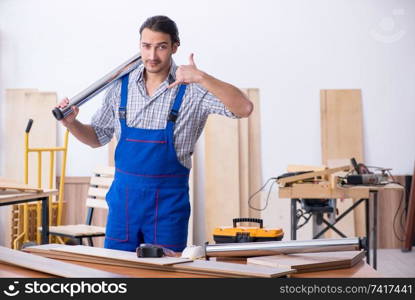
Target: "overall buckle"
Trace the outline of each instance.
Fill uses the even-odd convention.
[[[122,120],[126,119],[126,111],[125,109],[121,109],[120,107],[119,112],[119,119],[124,119]]]
[[[178,117],[178,112],[174,110],[172,110],[169,115],[168,120],[169,121],[176,122],[176,121]]]

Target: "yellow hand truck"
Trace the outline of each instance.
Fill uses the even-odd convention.
[[[56,202],[53,202],[52,195],[49,199],[49,225],[56,223],[55,225],[61,225],[62,220],[63,202],[63,196],[66,168],[68,141],[69,132],[67,129],[64,136],[64,147],[38,148],[29,148],[29,134],[34,120],[29,119],[25,132],[24,143],[25,147],[24,156],[24,183],[29,185],[29,153],[33,152],[37,154],[37,187],[42,189],[42,154],[45,152],[49,152],[49,159],[50,163],[49,170],[49,189],[53,189],[54,180],[55,156],[55,152],[62,152],[62,167],[59,188],[58,198]],[[18,249],[26,243],[36,241],[37,245],[41,243],[41,237],[39,229],[41,226],[41,205],[39,201],[36,205],[31,205],[26,203],[18,205],[12,210],[19,211],[18,218],[14,217],[13,219],[19,222],[23,225],[16,224],[12,224],[12,227],[18,228],[16,236],[12,238],[13,249]],[[36,224],[30,224],[29,219],[30,211],[34,206],[36,213]],[[64,244],[63,239],[57,236],[57,242]],[[56,210],[56,218],[52,218],[53,210]],[[35,230],[31,230],[30,225],[35,225]],[[21,211],[18,206],[24,206]],[[30,232],[34,232],[34,234],[29,234]]]

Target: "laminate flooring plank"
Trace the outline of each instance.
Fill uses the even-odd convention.
[[[51,259],[11,249],[4,247],[0,247],[0,261],[10,264],[34,270],[62,277],[76,277],[85,278],[89,277],[98,278],[123,277],[121,275],[79,266],[72,264]]]
[[[246,263],[281,268],[290,268],[303,271],[305,270],[312,271],[325,270],[327,269],[351,267],[364,258],[365,252],[363,251],[340,251],[338,252],[305,253],[298,254],[278,255],[256,257],[248,258]]]

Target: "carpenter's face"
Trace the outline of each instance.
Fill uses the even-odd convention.
[[[166,69],[169,70],[171,62],[171,58],[174,53],[176,53],[178,47],[177,43],[173,44],[170,35],[165,33],[153,31],[147,28],[146,28],[141,32],[140,49],[143,63],[145,68],[147,72],[152,73],[158,73],[166,71]]]

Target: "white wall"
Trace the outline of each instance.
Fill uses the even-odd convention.
[[[183,43],[175,59],[178,64],[186,64],[189,53],[194,52],[196,62],[201,69],[238,86],[259,88],[261,92],[263,179],[282,174],[288,164],[321,164],[320,141],[319,89],[362,88],[364,124],[364,150],[367,164],[393,168],[394,174],[411,174],[413,169],[415,148],[414,128],[415,124],[415,2],[410,0],[403,1],[374,0],[300,0],[292,1],[260,0],[166,1],[126,1],[80,0],[64,1],[42,0],[1,0],[0,8],[0,104],[6,88],[35,88],[57,92],[60,98],[73,95],[138,51],[138,28],[147,16],[165,13],[177,22]],[[107,161],[106,148],[93,150],[70,138],[67,175],[72,176],[88,176],[94,166]],[[287,201],[276,199],[275,194],[264,214],[266,225],[283,226],[288,232]],[[82,107],[80,119],[86,123],[101,103],[99,96]]]

